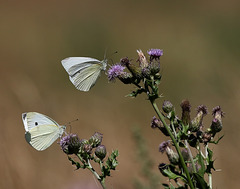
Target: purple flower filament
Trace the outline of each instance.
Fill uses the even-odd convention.
[[[116,65],[112,65],[108,71],[108,79],[109,81],[113,81],[118,77],[124,73],[124,71],[122,71],[126,68],[125,67],[119,64],[114,64]]]

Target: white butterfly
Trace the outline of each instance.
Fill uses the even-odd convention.
[[[66,128],[66,126],[60,126],[59,124],[49,117],[45,115],[35,112],[27,112],[29,113],[24,113],[22,114],[22,118],[25,130],[26,130],[25,134],[25,138],[28,143],[34,148],[39,151],[45,150],[47,148],[60,137],[61,137],[64,132]]]
[[[101,71],[106,70],[107,64],[107,60],[100,61],[96,59],[87,57],[70,57],[61,61],[62,64],[65,69],[69,75],[70,80],[77,89],[81,91],[89,91],[95,84],[97,80],[101,73]]]

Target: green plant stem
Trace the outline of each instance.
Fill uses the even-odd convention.
[[[105,183],[105,179],[103,178],[102,180],[100,177],[97,173],[93,168],[91,165],[90,161],[88,159],[88,164],[87,168],[91,171],[98,180],[100,183],[103,189],[106,189]]]
[[[186,175],[188,182],[189,185],[191,189],[194,189],[194,186],[191,179],[189,172],[185,163],[179,146],[173,135],[169,129],[169,128],[164,119],[164,116],[161,114],[155,101],[155,99],[150,99],[152,105],[155,111],[162,122],[168,133],[173,142],[179,156],[181,165]]]
[[[85,165],[88,170],[90,170],[100,183],[103,189],[106,189],[105,183],[105,179],[103,178],[102,180],[101,178],[98,174],[94,169],[91,164],[89,160],[87,162],[83,160],[83,159],[78,153],[77,155],[78,157],[81,162]]]
[[[212,174],[210,173],[208,173],[208,177],[209,185],[210,189],[212,189]],[[208,157],[208,153],[207,148],[208,150],[208,143],[205,147],[205,153],[206,159]],[[206,160],[207,164],[208,166],[208,163]]]
[[[189,154],[192,165],[194,173],[198,172],[196,171],[196,167],[194,162],[192,154],[188,144],[187,140],[185,140],[185,145],[187,149],[188,153]]]

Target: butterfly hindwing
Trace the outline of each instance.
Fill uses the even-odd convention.
[[[89,67],[85,69],[78,73],[77,73],[72,77],[70,77],[71,82],[72,82],[77,89],[83,91],[89,91],[95,84],[97,80],[101,73],[101,65],[97,64],[94,64]]]

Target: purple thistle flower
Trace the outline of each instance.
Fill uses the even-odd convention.
[[[61,138],[60,143],[60,145],[63,151],[67,154],[77,154],[79,150],[80,146],[81,145],[80,140],[76,134],[70,134],[68,135],[67,135]]]
[[[116,78],[125,73],[123,70],[125,69],[125,67],[119,64],[114,64],[116,65],[113,65],[109,68],[108,73],[108,80],[111,81],[115,81]]]
[[[162,57],[163,53],[163,50],[159,49],[151,49],[148,51],[147,52],[150,56],[150,58],[151,60],[155,58],[155,59],[159,59],[161,55]]]

